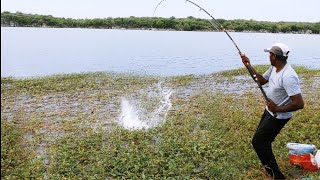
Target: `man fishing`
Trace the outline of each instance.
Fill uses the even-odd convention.
[[[298,75],[294,70],[287,62],[289,51],[288,46],[282,43],[275,44],[269,49],[264,50],[270,53],[269,59],[270,57],[271,67],[262,75],[257,73],[250,64],[250,60],[241,51],[225,28],[207,11],[197,4],[189,0],[186,1],[198,7],[202,11],[212,18],[213,21],[210,21],[215,28],[226,33],[229,38],[238,51],[246,68],[259,87],[267,103],[267,106],[263,114],[260,122],[253,137],[252,142],[254,148],[258,156],[268,173],[275,179],[286,179],[279,168],[273,153],[271,144],[284,126],[291,118],[294,111],[304,108],[304,102],[302,97]],[[267,93],[263,90],[262,85],[267,84],[268,82]],[[164,0],[162,0],[157,6],[154,12],[154,14],[157,8]]]
[[[271,67],[262,75],[255,72],[258,80],[261,85],[268,83],[268,87],[266,89],[266,94],[269,100],[266,107],[252,140],[252,144],[260,160],[268,174],[275,179],[285,179],[285,178],[278,165],[272,150],[272,143],[285,125],[291,118],[294,111],[304,108],[304,102],[302,97],[298,75],[291,66],[287,62],[289,51],[288,46],[282,43],[276,43],[269,49],[265,49],[265,52],[269,52]],[[243,62],[246,66],[250,65],[250,60],[245,54],[240,53]]]

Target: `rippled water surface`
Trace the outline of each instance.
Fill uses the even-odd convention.
[[[124,72],[131,73],[166,76],[175,75],[198,74],[207,74],[218,71],[238,68],[243,66],[239,57],[237,49],[233,45],[226,34],[221,32],[193,32],[126,30],[112,30],[56,28],[19,28],[1,27],[1,76],[5,77],[9,76],[18,77],[40,76],[64,73],[71,73],[101,71]],[[262,50],[277,42],[282,42],[287,43],[291,50],[289,60],[290,64],[303,65],[312,68],[320,68],[320,35],[292,34],[248,33],[230,33],[242,52],[249,56],[253,65],[258,64],[269,64],[269,55]]]

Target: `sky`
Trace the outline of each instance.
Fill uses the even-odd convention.
[[[18,12],[43,15],[51,15],[55,17],[60,17],[80,19],[85,19],[115,17],[128,17],[132,16],[139,17],[152,17],[155,8],[161,0],[1,0],[1,12],[7,11],[12,12]],[[263,21],[270,21],[277,22],[281,21],[292,22],[320,22],[320,0],[263,0],[265,1],[257,0],[191,0],[201,6],[213,16],[217,19],[241,19]],[[154,16],[159,17],[171,17],[182,18],[190,16],[198,18],[211,18],[199,10],[200,9],[184,0],[164,0],[158,8]]]

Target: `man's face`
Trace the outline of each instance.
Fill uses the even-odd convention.
[[[276,55],[271,52],[269,52],[269,56],[270,62],[272,66],[275,66],[276,65],[275,61],[276,63]]]

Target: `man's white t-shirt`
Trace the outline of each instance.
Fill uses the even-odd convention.
[[[266,94],[268,98],[272,100],[277,106],[282,106],[286,105],[291,102],[290,97],[291,96],[296,95],[301,93],[300,84],[300,82],[297,74],[294,70],[291,65],[287,64],[286,64],[282,70],[278,72],[276,72],[276,68],[272,66],[263,74],[263,77],[269,81],[267,84],[266,90]],[[278,112],[277,114],[277,118],[280,119],[284,119],[291,118],[293,114],[293,112]],[[274,114],[266,108],[268,112],[272,115]]]

